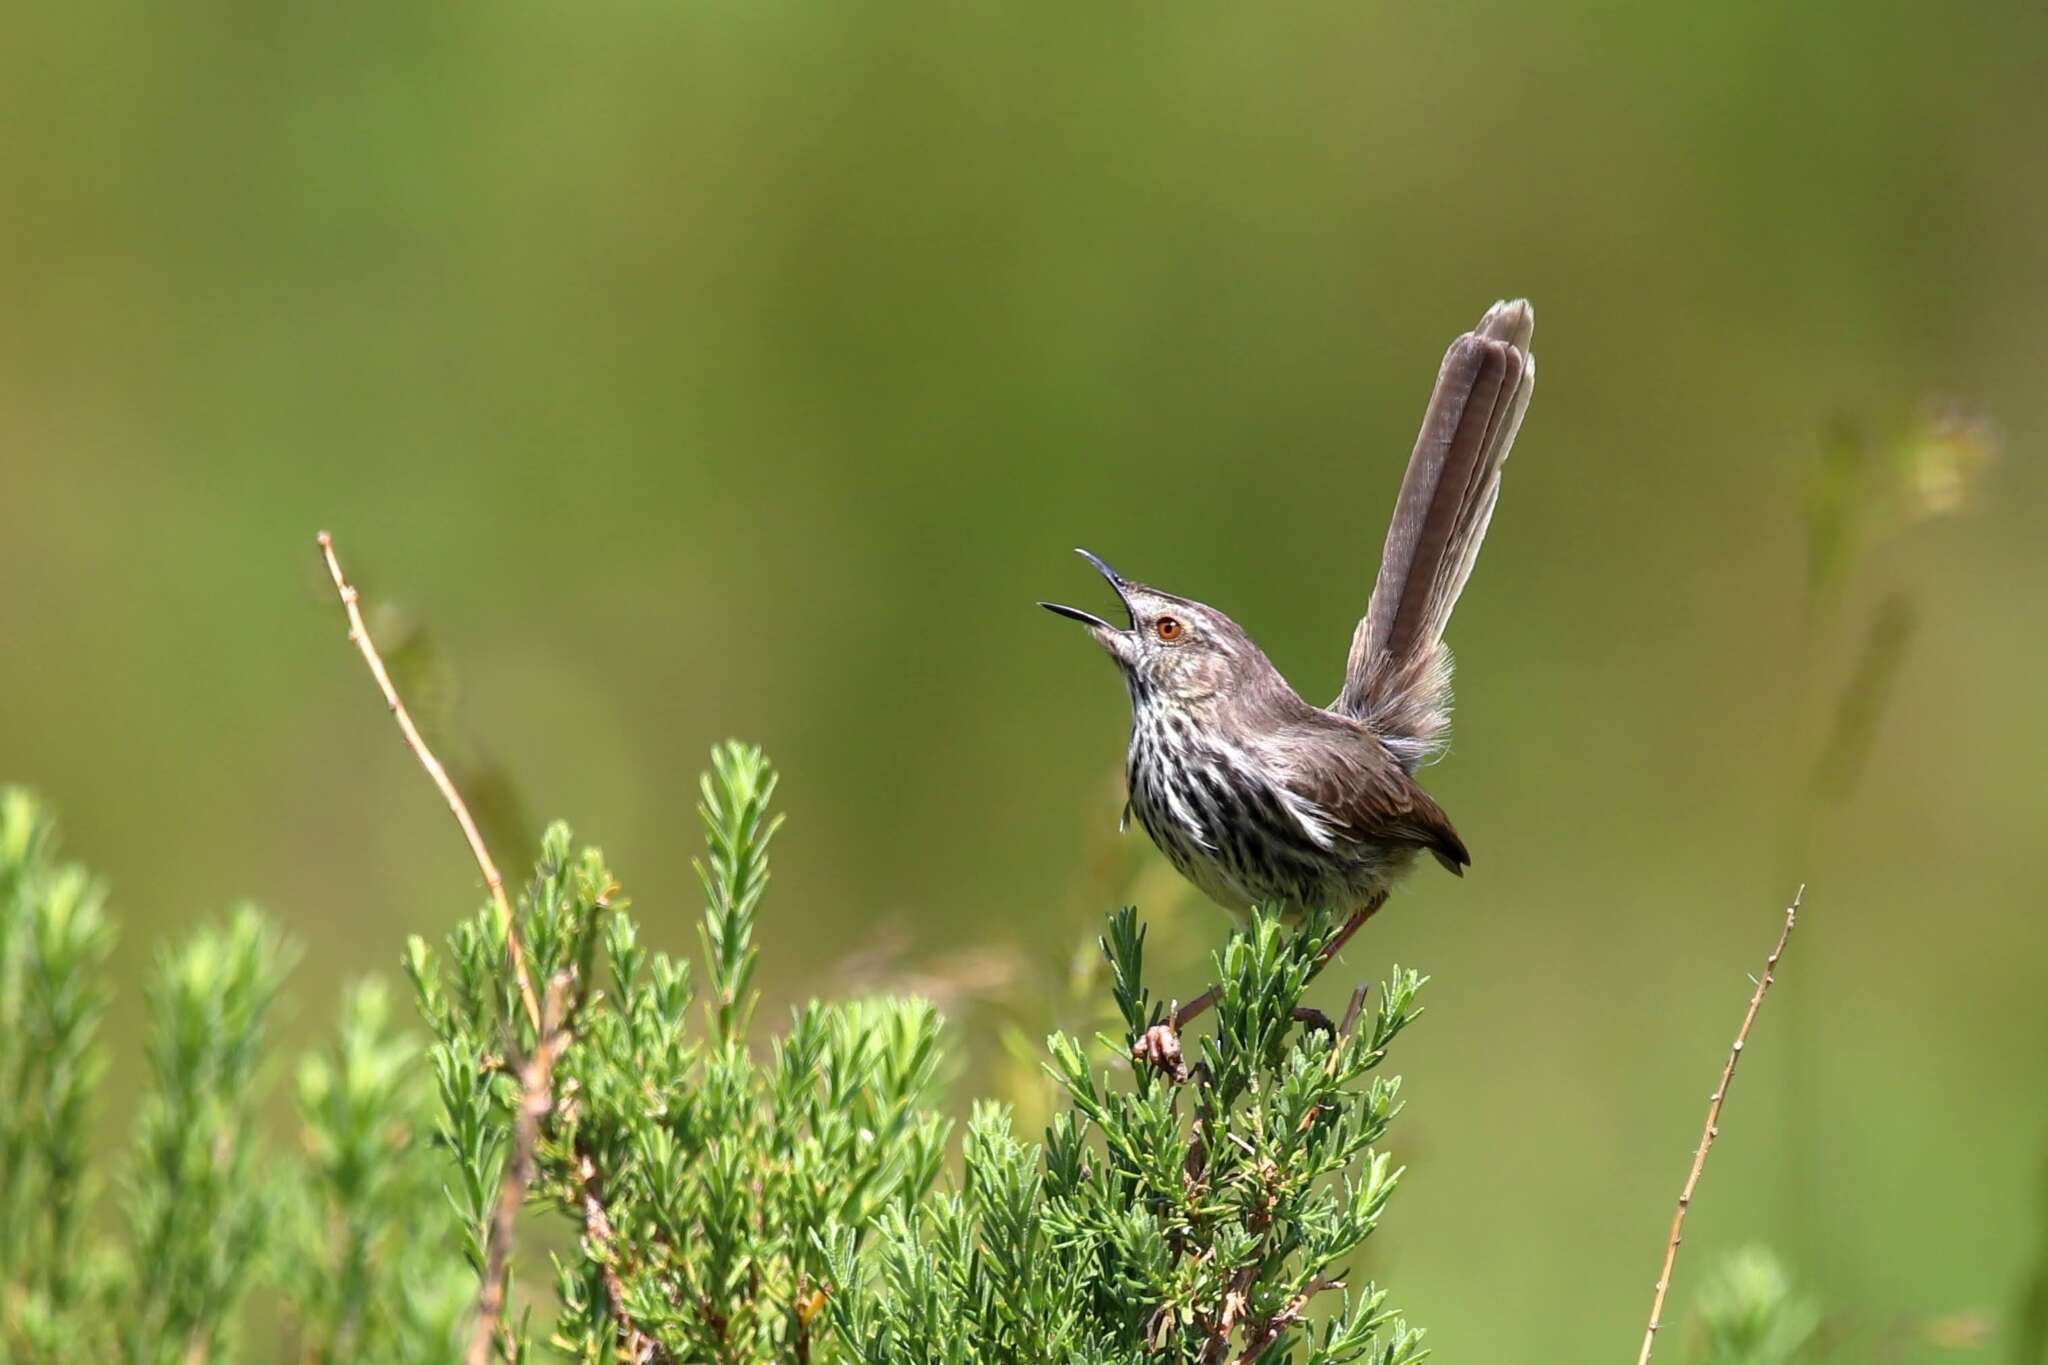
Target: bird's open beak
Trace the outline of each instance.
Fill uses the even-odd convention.
[[[1128,632],[1091,613],[1074,607],[1042,601],[1039,605],[1056,614],[1082,623],[1090,627],[1091,633],[1103,647],[1113,653],[1119,653],[1118,643]],[[1084,549],[1076,551],[1104,576],[1123,604],[1128,618],[1131,614],[1126,589],[1126,580],[1098,556]]]

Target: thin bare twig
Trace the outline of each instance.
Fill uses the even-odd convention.
[[[367,629],[359,605],[357,590],[345,579],[329,534],[322,530],[316,540],[350,623],[349,637],[364,658],[406,742],[443,797],[459,825],[492,899],[529,1022],[539,1037],[543,1032],[540,1006],[527,966],[504,882],[463,799],[440,762],[429,749],[400,698]]]
[[[1342,1020],[1337,1027],[1326,1065],[1326,1074],[1332,1076],[1336,1075],[1343,1052],[1342,1044],[1351,1038],[1360,1020],[1369,994],[1369,986],[1362,984],[1355,987]]]
[[[1683,1224],[1704,1167],[1708,1153],[1717,1136],[1720,1113],[1752,1026],[1774,977],[1774,972],[1791,936],[1805,889],[1802,884],[1786,911],[1783,927],[1759,977],[1715,1091],[1711,1096],[1704,1126],[1688,1175],[1680,1192],[1637,1364],[1649,1364],[1675,1262],[1682,1237]]]
[[[553,1108],[553,1071],[556,1060],[567,1045],[571,974],[559,974],[549,982],[545,1007],[537,998],[504,882],[463,799],[442,764],[431,752],[402,702],[369,633],[360,608],[358,591],[346,580],[329,534],[323,530],[316,539],[349,621],[349,637],[363,657],[408,745],[443,797],[460,828],[489,891],[506,944],[506,954],[535,1037],[533,1049],[519,1066],[520,1100],[514,1123],[514,1150],[504,1172],[487,1231],[484,1269],[466,1359],[467,1365],[488,1365],[503,1320],[507,1272],[512,1252],[513,1227],[535,1174],[541,1123]]]
[[[1369,986],[1361,985],[1354,989],[1349,1001],[1347,1009],[1338,1030],[1339,1039],[1348,1039],[1354,1031],[1361,1016],[1369,994]]]

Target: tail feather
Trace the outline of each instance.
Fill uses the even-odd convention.
[[[1521,300],[1495,304],[1475,330],[1458,338],[1447,351],[1400,491],[1366,616],[1355,631],[1343,689],[1332,708],[1369,722],[1411,770],[1443,745],[1449,724],[1450,658],[1440,639],[1472,569],[1498,499],[1500,475],[1534,388],[1533,309]]]

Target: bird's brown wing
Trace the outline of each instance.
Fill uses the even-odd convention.
[[[1420,787],[1397,760],[1355,724],[1323,713],[1291,739],[1314,748],[1313,758],[1293,764],[1288,787],[1323,811],[1336,836],[1369,843],[1410,845],[1429,850],[1446,868],[1459,875],[1472,859],[1444,810]]]

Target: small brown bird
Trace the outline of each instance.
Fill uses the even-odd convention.
[[[1116,591],[1130,619],[1125,629],[1071,606],[1040,604],[1086,625],[1125,677],[1132,703],[1126,807],[1179,871],[1211,898],[1239,912],[1260,901],[1350,917],[1333,949],[1382,903],[1391,886],[1424,850],[1456,874],[1471,858],[1444,810],[1413,780],[1416,769],[1447,743],[1452,658],[1440,638],[1473,566],[1499,494],[1500,475],[1534,389],[1533,308],[1520,300],[1498,303],[1447,351],[1396,504],[1366,615],[1354,633],[1341,694],[1325,709],[1303,701],[1241,627],[1217,609],[1128,580],[1095,555],[1081,551]]]

